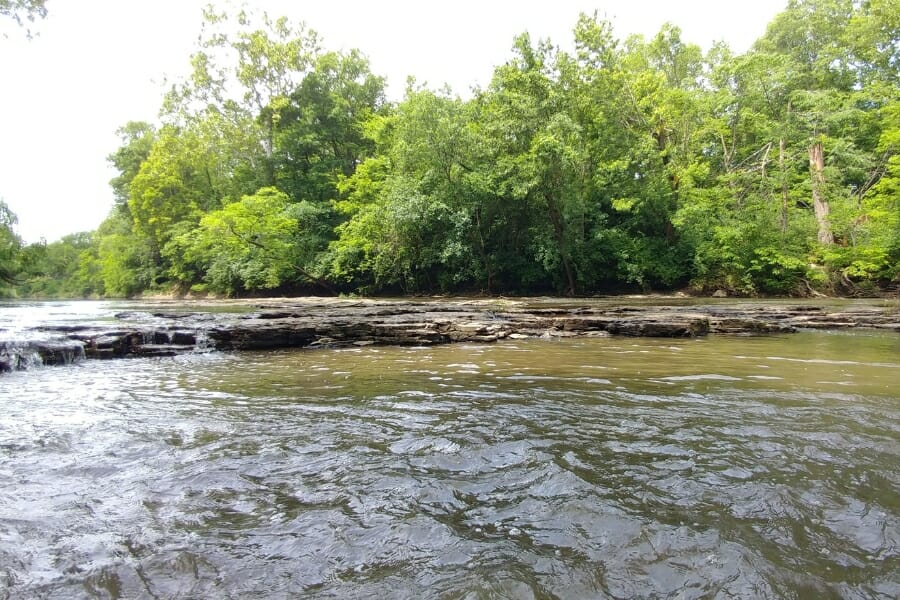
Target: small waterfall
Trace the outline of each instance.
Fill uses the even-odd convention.
[[[51,339],[47,340],[0,340],[0,372],[6,372],[28,370],[45,365],[66,365],[82,360],[85,356],[83,343],[78,341],[65,339]]]
[[[59,364],[68,365],[79,361],[85,358],[84,344],[80,341],[68,340],[60,340],[52,342],[40,344],[39,350],[45,364]]]
[[[215,349],[214,344],[206,332],[202,330],[198,330],[195,335],[195,343],[194,348],[195,352],[207,352]]]
[[[24,370],[28,370],[43,365],[43,360],[39,352],[29,342],[14,341],[0,341],[0,372],[7,372]]]

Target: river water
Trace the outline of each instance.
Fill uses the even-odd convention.
[[[673,340],[618,338],[508,341],[490,345],[190,354],[171,358],[92,361],[0,375],[0,598],[900,598],[900,335],[861,331]],[[84,304],[89,318],[102,318],[112,305]],[[9,306],[6,315],[40,309],[45,316],[51,307]],[[71,305],[58,309],[73,318]]]

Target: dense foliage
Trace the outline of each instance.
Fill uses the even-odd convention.
[[[495,70],[491,83],[468,99],[410,84],[402,102],[387,103],[383,83],[360,52],[326,52],[311,30],[264,17],[258,26],[243,12],[234,22],[210,9],[188,79],[169,90],[158,125],[128,122],[120,131],[122,144],[109,158],[120,174],[112,182],[117,204],[97,231],[23,249],[11,232],[2,249],[7,281],[24,268],[19,294],[127,296],[147,291],[211,292],[216,294],[453,292],[585,294],[624,289],[670,289],[683,286],[741,294],[868,293],[900,284],[900,10],[899,0],[792,0],[748,53],[736,56],[721,44],[705,54],[668,24],[652,39],[616,40],[608,23],[585,15],[576,23],[572,53],[522,34],[515,39],[511,58]],[[11,216],[0,210],[0,234],[11,230]]]

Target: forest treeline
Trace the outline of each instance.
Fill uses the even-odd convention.
[[[410,81],[401,102],[386,101],[384,79],[372,72],[363,53],[325,51],[314,31],[286,20],[208,12],[189,76],[169,89],[156,124],[133,121],[120,128],[121,146],[108,158],[120,174],[111,181],[116,205],[96,231],[68,236],[57,242],[24,246],[14,233],[14,216],[0,204],[1,275],[22,296],[130,296],[146,292],[236,295],[279,293],[589,293],[690,287],[700,293],[724,290],[736,294],[872,293],[900,285],[900,0],[791,0],[749,51],[735,56],[723,42],[705,53],[668,24],[653,38],[615,39],[610,23],[584,14],[575,25],[571,52],[523,34],[515,38],[511,58],[495,70],[490,84],[463,100],[448,89],[430,89]]]

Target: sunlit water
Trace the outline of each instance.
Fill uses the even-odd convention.
[[[764,337],[716,337],[679,341],[619,338],[511,341],[488,345],[187,355],[174,358],[92,362],[0,375],[0,598],[900,598],[900,335],[859,331]]]

